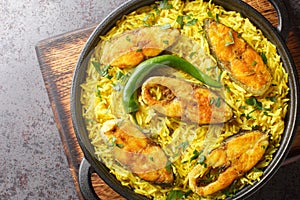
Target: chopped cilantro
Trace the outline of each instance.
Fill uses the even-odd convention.
[[[169,0],[164,0],[160,1],[160,8],[163,9],[172,9],[173,7],[173,5],[172,4],[167,1]]]
[[[192,57],[198,52],[191,52],[189,56],[190,59],[192,59]]]
[[[226,42],[225,46],[229,46],[235,43],[233,35],[231,29],[228,33],[231,40],[230,42]]]
[[[160,15],[160,10],[159,10],[157,5],[156,4],[153,8],[156,14],[156,15]]]
[[[152,22],[154,18],[155,20],[155,15],[152,13],[148,13],[144,18],[143,20],[144,24],[144,26],[151,26],[152,25],[151,20]]]
[[[101,86],[97,86],[97,91],[96,96],[100,98],[100,101],[102,101],[101,88]]]
[[[255,61],[254,61],[252,62],[252,66],[254,66],[258,63]]]
[[[210,18],[213,18],[213,16],[211,12],[209,10],[207,13]]]
[[[230,87],[226,85],[225,87],[228,93],[232,92],[231,91]]]
[[[209,104],[209,105],[213,105],[215,101],[215,99],[213,98],[211,98]]]
[[[219,14],[217,12],[216,17],[216,22],[219,23]]]
[[[183,16],[181,15],[179,15],[176,20],[176,21],[180,26],[181,30],[182,29],[184,25]]]
[[[190,158],[190,162],[198,158],[199,156],[202,152],[200,152],[196,150],[193,151],[193,156]]]
[[[128,36],[126,36],[126,40],[129,42],[132,42],[131,38]]]
[[[120,71],[119,70],[116,74],[116,79],[119,80],[124,77],[124,74]]]
[[[110,79],[113,77],[109,75],[108,71],[110,67],[110,65],[104,66],[100,66],[100,63],[95,61],[92,61],[92,64],[98,73],[103,77]]]
[[[138,52],[142,52],[142,48],[139,48],[135,51]]]
[[[264,108],[261,102],[257,101],[258,100],[254,97],[249,97],[251,98],[246,99],[246,104],[251,105],[249,106],[253,106],[258,110],[263,110],[268,111],[271,109],[269,108]]]
[[[205,70],[209,71],[217,68],[217,66],[211,66]]]
[[[169,45],[169,40],[163,40],[163,43]]]
[[[187,26],[191,26],[196,24],[198,20],[199,19],[194,18],[193,19],[187,22],[186,25]]]
[[[260,54],[262,59],[265,64],[267,64],[267,58],[265,54],[263,53]]]
[[[123,148],[124,146],[124,144],[118,144],[117,142],[116,146],[120,148]]]
[[[185,193],[183,191],[179,190],[174,190],[170,192],[167,197],[166,200],[177,200],[184,199],[185,197]]]
[[[222,106],[221,105],[221,99],[218,95],[218,97],[215,102],[215,106],[218,107]]]
[[[275,97],[266,97],[266,99],[271,101],[275,103],[277,102],[277,98]]]
[[[253,130],[258,130],[259,128],[259,126],[257,125],[255,125],[253,126],[252,127]]]
[[[198,160],[197,162],[202,165],[206,163],[203,162],[206,160],[206,157],[203,155],[201,155]]]
[[[183,142],[177,146],[177,149],[182,149],[183,153],[188,147],[189,143],[190,142],[186,141],[184,142]]]
[[[238,108],[242,109],[246,109],[246,106],[241,106]]]
[[[166,164],[165,169],[168,171],[166,172],[171,172],[171,167],[172,163],[168,160]]]

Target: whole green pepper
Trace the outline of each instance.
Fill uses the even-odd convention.
[[[218,88],[222,87],[221,83],[213,79],[199,70],[199,69],[187,61],[177,56],[171,55],[161,55],[147,60],[139,64],[134,71],[130,77],[125,85],[122,96],[123,104],[126,113],[130,113],[135,112],[139,109],[137,99],[137,93],[136,91],[141,84],[145,77],[152,71],[167,66],[183,71],[209,86]]]

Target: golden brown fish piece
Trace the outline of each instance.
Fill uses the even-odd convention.
[[[237,179],[253,168],[261,159],[263,156],[269,143],[267,134],[257,131],[251,131],[232,138],[225,142],[218,148],[212,151],[205,159],[204,163],[196,165],[192,171],[188,175],[189,181],[189,185],[192,190],[201,196],[207,196],[215,193],[226,188],[236,179]],[[213,174],[219,174],[212,180],[208,183],[206,179]]]
[[[160,27],[144,27],[121,33],[123,34],[118,35],[103,43],[100,53],[101,57],[100,62],[105,65],[110,65],[115,66],[121,68],[134,67],[147,58],[156,56],[175,42],[180,34],[179,29],[163,29]]]
[[[268,89],[271,83],[272,77],[270,73],[261,56],[244,40],[240,36],[237,32],[226,26],[220,23],[218,23],[209,19],[205,21],[205,30],[207,39],[211,49],[212,53],[217,59],[220,67],[228,72],[233,81],[237,83],[247,91],[252,93],[258,96],[264,94]]]
[[[186,81],[168,77],[160,76],[155,76],[146,80],[142,86],[142,98],[145,103],[160,113],[169,117],[181,118],[181,120],[185,121],[189,121],[200,124],[212,124],[225,122],[232,118],[233,113],[230,107],[226,104],[222,98],[214,93],[210,90],[208,88],[186,82]],[[158,99],[151,89],[159,86],[162,91],[162,95]]]
[[[162,149],[143,134],[135,125],[128,121],[124,120],[109,120],[104,123],[100,133],[104,134],[109,140],[107,141],[113,141],[114,145],[113,154],[116,160],[142,179],[146,181],[152,182],[158,184],[171,184],[174,180],[174,176],[168,160],[165,154]]]

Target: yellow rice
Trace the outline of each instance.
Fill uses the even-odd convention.
[[[197,41],[208,54],[210,49],[203,33],[203,20],[209,17],[208,13],[215,17],[218,13],[220,22],[236,31],[259,53],[264,53],[268,61],[268,66],[273,76],[272,85],[268,93],[257,98],[264,106],[271,109],[267,114],[262,111],[253,111],[253,108],[245,103],[246,99],[252,96],[238,85],[230,80],[225,71],[220,75],[220,81],[228,88],[224,93],[225,100],[233,109],[235,117],[234,122],[225,123],[222,127],[222,132],[217,141],[215,148],[225,139],[242,131],[253,130],[257,125],[263,131],[270,135],[270,144],[262,161],[252,170],[246,174],[235,183],[235,189],[242,189],[245,185],[252,184],[263,175],[263,170],[272,159],[272,155],[276,152],[280,144],[282,134],[284,130],[284,118],[287,111],[289,100],[287,96],[289,89],[287,85],[288,78],[276,51],[276,47],[264,37],[261,31],[254,26],[249,20],[244,18],[238,13],[234,11],[226,11],[222,7],[200,0],[183,2],[179,0],[169,1],[173,8],[160,10],[159,1],[154,5],[141,8],[125,16],[105,35],[100,38],[106,40],[125,31],[141,27],[147,24],[153,26],[170,24],[172,28],[181,28],[176,20],[179,15],[189,16],[198,19],[197,24],[190,26],[183,26],[180,33]],[[146,106],[139,98],[141,108],[137,115],[138,124],[144,129],[152,133],[151,138],[163,148],[171,161],[176,178],[174,187],[164,187],[144,181],[113,161],[113,156],[99,133],[102,124],[107,120],[121,117],[126,118],[131,118],[123,112],[122,105],[113,101],[120,99],[120,94],[113,89],[120,81],[114,76],[110,79],[102,77],[97,73],[91,62],[100,60],[99,48],[96,48],[87,68],[87,77],[85,82],[81,85],[82,89],[81,101],[83,106],[83,115],[86,120],[86,125],[91,141],[95,148],[95,153],[102,162],[104,162],[121,183],[138,193],[154,199],[165,199],[170,191],[174,190],[189,191],[187,174],[195,166],[195,162],[188,162],[193,155],[194,150],[201,150],[207,131],[215,127],[198,126],[163,117],[157,117],[154,110]],[[183,143],[189,137],[189,145],[184,152],[178,152],[175,156],[176,147]],[[108,72],[113,75],[121,71],[125,75],[133,69],[122,69],[111,67]],[[223,199],[227,196],[220,192],[206,199]],[[185,199],[205,199],[193,193]],[[251,112],[251,118],[244,117]],[[269,97],[277,98],[273,102]],[[155,118],[155,123],[150,122]],[[158,13],[156,7],[161,11]]]

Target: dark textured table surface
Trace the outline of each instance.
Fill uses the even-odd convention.
[[[0,19],[1,23],[0,34],[0,134],[0,199],[78,199],[77,195],[56,125],[55,125],[51,108],[42,77],[34,48],[38,41],[63,33],[77,29],[90,26],[100,21],[111,11],[126,0],[17,0],[0,0]],[[300,160],[282,167],[266,185],[250,199],[300,199]],[[300,0],[287,0],[293,25],[300,28]],[[300,39],[300,30],[298,34]]]

